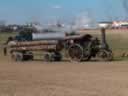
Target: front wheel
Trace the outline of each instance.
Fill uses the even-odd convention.
[[[112,61],[113,57],[112,51],[110,50],[101,49],[100,51],[99,49],[99,52],[97,54],[98,59],[101,61]]]

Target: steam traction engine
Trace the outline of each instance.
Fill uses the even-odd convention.
[[[98,58],[100,60],[107,61],[111,61],[113,59],[113,55],[112,52],[109,47],[106,41],[105,30],[106,29],[102,29],[101,32],[102,39],[101,41],[97,39],[99,38],[95,38],[88,34],[85,35],[73,36],[70,37],[70,36],[66,38],[69,46],[66,48],[68,48],[68,52],[69,56],[70,57],[72,61],[87,61],[91,59],[92,58]]]
[[[105,30],[106,29],[102,29],[101,35],[102,33],[102,39],[101,41],[96,38],[95,38],[88,34],[80,35],[66,35],[66,36],[59,33],[58,33],[55,35],[54,33],[47,35],[49,34],[41,34],[34,37],[37,37],[33,39],[39,39],[40,37],[40,40],[32,40],[23,41],[11,40],[10,44],[9,42],[10,48],[10,50],[12,59],[17,60],[15,61],[32,60],[33,58],[33,51],[42,51],[45,53],[44,58],[47,61],[61,61],[63,56],[62,55],[62,50],[65,50],[68,54],[71,61],[79,61],[77,62],[83,61],[87,61],[91,59],[92,58],[97,58],[101,60],[108,61],[112,60],[113,57],[112,52],[109,47],[106,41]]]

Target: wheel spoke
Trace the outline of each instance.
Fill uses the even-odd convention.
[[[69,49],[68,52],[71,59],[75,61],[81,61],[83,58],[83,48],[78,44],[74,44],[76,45],[72,45]]]

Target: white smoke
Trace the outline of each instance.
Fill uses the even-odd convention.
[[[86,29],[96,27],[96,21],[94,17],[92,16],[93,15],[88,13],[90,12],[86,12],[79,14],[76,18],[74,26],[74,28],[79,29]]]
[[[61,9],[63,7],[59,5],[55,5],[51,8],[57,9]]]

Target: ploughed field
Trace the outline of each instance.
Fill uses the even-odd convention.
[[[8,59],[3,58],[0,63],[0,96],[128,96],[128,62],[126,61],[103,62],[97,62],[93,61],[89,62],[83,62],[79,63],[66,61],[58,62],[52,62],[54,63],[40,61],[20,62],[17,63]]]
[[[7,57],[3,56],[3,55],[0,50],[0,96],[128,96],[128,63],[127,56],[123,61],[121,57],[121,62],[119,59],[112,62],[101,62],[95,61],[83,62],[79,63],[66,61],[67,60],[60,62],[46,62],[39,60],[40,61],[21,62],[17,62],[17,63],[13,61],[7,56]],[[128,51],[128,35],[127,30],[118,30],[120,31],[114,30],[108,30],[107,37],[108,42],[113,50],[115,57],[118,58],[125,52],[126,54]],[[10,36],[10,34],[1,34],[0,37],[1,38],[0,43],[2,43],[5,41],[7,36]],[[91,30],[94,35],[98,35],[100,38],[100,33],[95,33],[95,30]]]

